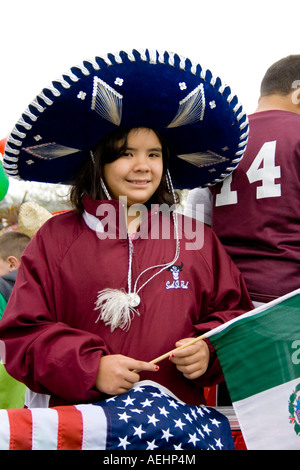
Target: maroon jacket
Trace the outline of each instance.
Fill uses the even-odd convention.
[[[205,227],[203,248],[196,250],[184,249],[190,234],[181,234],[181,250],[176,265],[181,266],[179,288],[168,288],[173,280],[172,270],[165,270],[149,282],[141,291],[140,315],[134,317],[129,331],[117,329],[113,332],[101,321],[95,322],[100,312],[94,310],[98,291],[108,287],[127,289],[128,259],[128,242],[126,238],[113,238],[99,239],[96,232],[86,224],[84,218],[71,211],[52,218],[44,224],[24,252],[15,287],[0,325],[0,339],[4,340],[6,347],[6,367],[9,373],[34,391],[51,395],[50,405],[94,402],[104,398],[94,387],[100,360],[102,355],[119,353],[141,360],[149,361],[174,348],[177,340],[204,332],[252,308],[241,274],[233,264],[212,231]],[[202,377],[194,381],[186,379],[169,360],[161,361],[159,373],[140,372],[141,380],[148,379],[161,383],[187,403],[196,404],[204,403],[202,387],[220,381],[222,375],[212,347],[209,342],[212,354],[209,369]],[[176,243],[171,229],[171,240],[138,238],[134,241],[133,280],[146,268],[171,261],[174,257]],[[95,216],[100,202],[84,197],[86,212]],[[158,269],[152,269],[142,276],[141,283],[145,282]],[[118,202],[104,202],[118,209]],[[110,231],[116,227],[113,217],[110,224]],[[160,215],[160,223],[167,215]],[[202,231],[203,226],[194,221]]]

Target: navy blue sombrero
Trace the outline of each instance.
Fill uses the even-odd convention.
[[[210,185],[221,181],[235,169],[242,157],[246,147],[248,135],[248,120],[236,96],[232,94],[229,86],[224,85],[219,77],[214,77],[209,70],[205,70],[198,64],[175,53],[146,50],[112,53],[83,62],[80,66],[75,66],[43,90],[29,105],[16,124],[7,141],[4,157],[4,167],[7,174],[18,179],[43,182],[71,184],[84,161],[90,157],[90,151],[101,138],[121,127],[133,127],[142,126],[156,129],[165,135],[169,143],[171,153],[170,170],[175,188],[179,189]]]

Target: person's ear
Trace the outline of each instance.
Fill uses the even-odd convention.
[[[292,102],[295,105],[299,106],[300,104],[300,80],[295,80],[292,85],[292,88],[295,88],[295,91],[293,91],[291,96]]]
[[[8,257],[7,260],[9,264],[9,268],[11,272],[12,271],[18,269],[19,265],[20,264],[18,259],[14,256],[12,256],[12,255]]]

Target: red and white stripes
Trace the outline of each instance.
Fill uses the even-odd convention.
[[[88,404],[89,405],[67,406],[52,408],[14,409],[0,410],[0,450],[104,450],[106,446],[106,430],[107,428],[106,417],[101,407]]]

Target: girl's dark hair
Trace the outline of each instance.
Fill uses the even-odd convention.
[[[104,164],[114,162],[127,148],[128,135],[132,128],[120,129],[102,139],[95,147],[92,151],[93,155],[84,164],[78,173],[70,192],[70,200],[74,209],[79,213],[82,214],[84,210],[82,199],[83,193],[91,198],[97,200],[103,200],[107,199],[101,185],[101,178],[105,183],[103,172]],[[151,198],[146,204],[149,208],[153,204],[166,204],[170,207],[175,203],[173,195],[169,190],[167,180],[167,173],[169,157],[169,152],[167,143],[165,137],[155,130],[152,129],[157,136],[162,146],[163,172],[161,182],[156,191]]]

